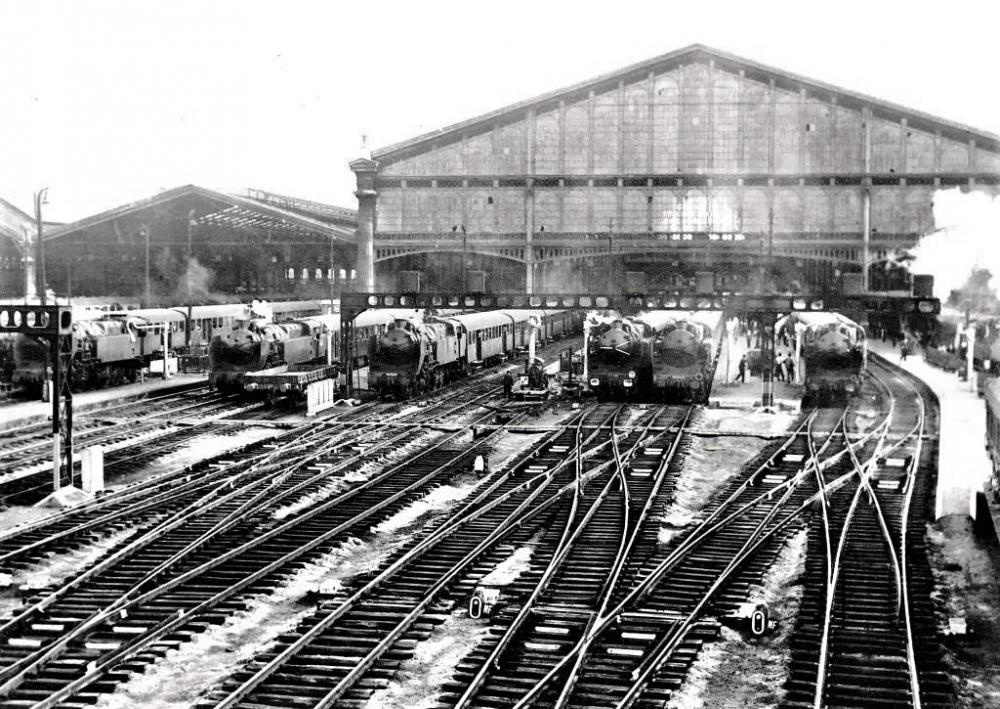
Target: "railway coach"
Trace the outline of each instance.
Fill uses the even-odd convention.
[[[986,422],[985,437],[985,446],[990,459],[991,467],[991,487],[995,499],[1000,499],[1000,380],[994,379],[989,381],[984,393]]]

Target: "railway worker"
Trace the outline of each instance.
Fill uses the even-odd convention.
[[[747,359],[746,354],[743,354],[738,364],[738,375],[734,378],[734,382],[738,381],[745,384],[745,379],[747,367]]]
[[[488,457],[484,455],[477,455],[474,460],[473,469],[474,472],[479,478],[489,473]]]
[[[773,381],[784,381],[783,355],[779,353],[775,356],[773,368]]]
[[[505,398],[510,398],[512,393],[512,389],[514,381],[511,372],[508,370],[504,375],[502,383],[503,383],[503,389]]]

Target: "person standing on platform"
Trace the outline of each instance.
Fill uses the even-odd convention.
[[[905,362],[909,354],[909,345],[908,340],[904,337],[901,343],[900,348],[900,360]]]
[[[782,354],[777,354],[774,361],[773,372],[773,379],[776,381],[784,381],[783,358]]]
[[[791,382],[790,370],[791,368],[791,356],[787,354],[782,355],[781,362],[782,380],[787,382]]]
[[[512,393],[513,379],[512,374],[508,370],[504,375],[502,383],[503,383],[503,389],[505,398],[509,399]]]
[[[795,366],[793,358],[790,356],[786,358],[787,375],[787,379],[789,383],[794,383],[795,379]]]
[[[745,384],[745,378],[747,366],[747,358],[745,353],[741,358],[738,364],[738,375],[734,378],[734,382],[738,381]]]

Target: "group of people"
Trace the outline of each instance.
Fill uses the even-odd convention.
[[[777,353],[774,360],[772,374],[773,380],[778,381],[786,381],[791,383],[795,381],[795,362],[790,353]],[[748,366],[747,354],[743,354],[738,364],[738,373],[732,381],[737,382],[745,383]]]

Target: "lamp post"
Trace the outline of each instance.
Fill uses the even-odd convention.
[[[196,210],[193,209],[188,212],[187,229],[187,297],[189,306],[192,300],[192,272],[193,250],[193,228],[195,221]]]
[[[148,224],[143,224],[141,228],[141,232],[144,238],[144,254],[145,258],[144,281],[145,307],[150,309],[151,305],[150,263],[150,229]]]
[[[42,305],[46,305],[46,275],[43,238],[43,226],[41,209],[43,204],[47,204],[47,194],[48,188],[46,187],[34,194],[34,203],[36,226],[36,245],[37,253],[36,276],[36,288]]]

